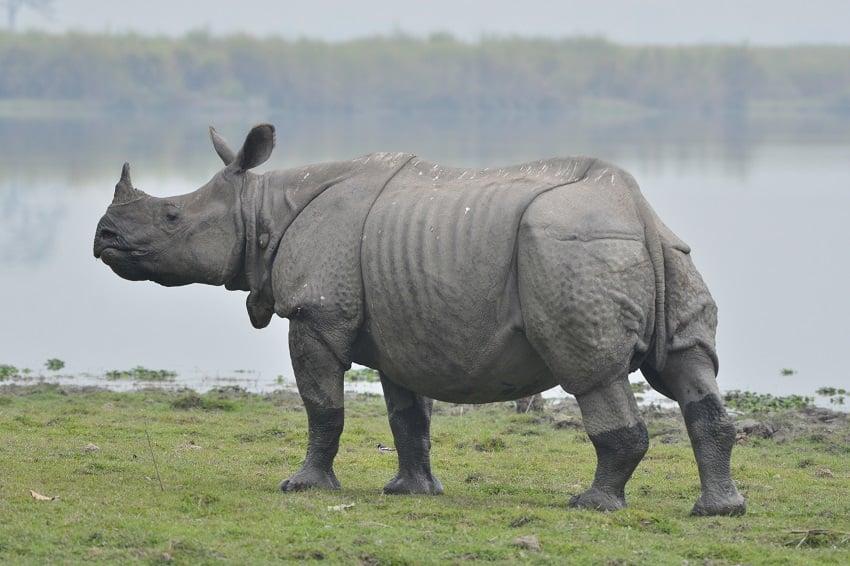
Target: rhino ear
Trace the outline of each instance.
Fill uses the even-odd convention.
[[[210,136],[215,150],[226,166],[229,165],[234,161],[236,154],[229,146],[223,137],[219,135],[213,126],[209,126]]]
[[[276,139],[274,126],[270,124],[260,124],[253,127],[247,136],[242,148],[238,152],[232,165],[236,166],[242,171],[247,171],[265,162],[270,156],[275,145]]]

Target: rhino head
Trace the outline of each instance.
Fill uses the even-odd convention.
[[[125,163],[111,203],[97,226],[93,253],[121,277],[130,280],[150,280],[165,286],[174,286],[195,283],[226,285],[230,288],[243,288],[242,278],[245,232],[241,202],[243,193],[260,178],[249,170],[268,160],[275,143],[275,128],[269,124],[260,124],[250,131],[241,149],[235,153],[211,126],[210,133],[214,148],[226,166],[204,185],[191,193],[164,198],[151,196],[132,186],[129,164]]]

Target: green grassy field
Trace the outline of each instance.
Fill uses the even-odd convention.
[[[189,392],[169,393],[153,389],[132,393],[85,391],[43,385],[0,389],[0,564],[124,562],[197,564],[226,562],[248,564],[314,561],[349,564],[449,564],[479,562],[549,564],[847,564],[850,548],[850,449],[846,416],[811,426],[791,413],[762,416],[776,432],[771,438],[742,437],[733,455],[733,472],[748,503],[748,515],[737,518],[694,518],[687,516],[699,490],[696,469],[679,415],[646,409],[652,447],[627,487],[628,509],[613,514],[567,509],[569,496],[588,487],[596,460],[572,402],[550,407],[543,414],[517,414],[510,405],[460,406],[436,403],[433,427],[433,468],[447,490],[441,497],[383,496],[380,489],[395,471],[395,456],[378,453],[375,443],[392,444],[382,399],[363,395],[347,399],[346,427],[335,469],[344,489],[337,492],[278,493],[277,484],[299,467],[306,445],[306,417],[296,396],[290,392],[263,396],[228,390],[199,395]]]

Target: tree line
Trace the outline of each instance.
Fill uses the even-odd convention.
[[[179,112],[205,105],[255,104],[292,113],[348,113],[371,112],[509,115],[582,113],[604,108],[606,112],[658,112],[714,117],[738,117],[756,112],[809,111],[850,116],[850,46],[763,47],[746,45],[658,46],[624,46],[600,38],[542,39],[495,37],[468,44],[443,33],[420,39],[403,35],[360,39],[338,43],[245,36],[215,37],[200,31],[178,38],[76,34],[54,35],[34,32],[23,34],[0,33],[0,100],[78,101],[117,111],[158,109]]]

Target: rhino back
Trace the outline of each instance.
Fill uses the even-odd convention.
[[[480,400],[504,398],[552,385],[552,377],[525,338],[516,285],[516,248],[518,227],[528,205],[542,193],[580,181],[594,160],[578,158],[541,161],[500,169],[474,170],[451,168],[413,159],[385,188],[370,211],[363,231],[362,264],[368,331],[379,357],[379,364],[392,378],[417,390],[417,384],[407,381],[417,375],[445,396],[472,399],[476,389],[489,389]],[[501,379],[498,387],[480,380]]]

